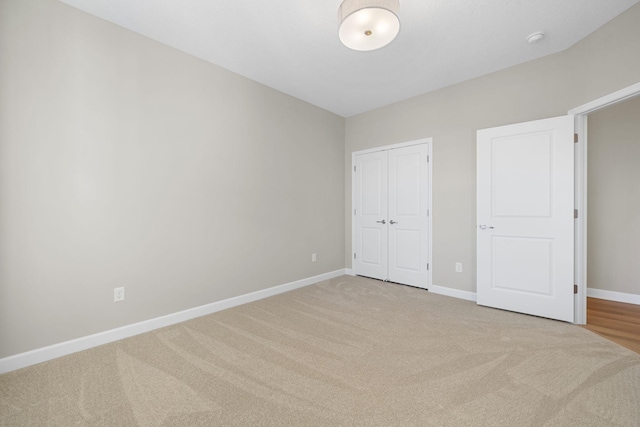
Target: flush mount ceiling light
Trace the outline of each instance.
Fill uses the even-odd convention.
[[[526,39],[529,44],[534,44],[538,42],[543,39],[545,35],[544,32],[535,32],[537,33],[530,34]]]
[[[359,51],[371,51],[385,46],[395,39],[400,29],[400,23],[398,18],[399,6],[399,0],[344,0],[338,10],[339,30],[339,38],[344,45],[351,49]]]

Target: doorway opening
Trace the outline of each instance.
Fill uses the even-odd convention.
[[[587,261],[588,257],[587,246],[587,216],[588,211],[587,198],[588,164],[587,160],[588,144],[588,115],[597,111],[640,95],[640,82],[571,110],[567,113],[575,116],[575,130],[581,143],[576,145],[575,160],[575,206],[578,212],[578,217],[575,224],[575,254],[574,258],[575,276],[578,292],[575,302],[575,318],[574,323],[581,324],[587,324]]]

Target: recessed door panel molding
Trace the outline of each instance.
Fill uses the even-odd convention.
[[[494,217],[549,217],[552,209],[553,152],[551,143],[553,135],[548,132],[537,132],[531,134],[508,136],[492,140],[492,188],[493,196],[492,205]]]
[[[422,235],[419,230],[396,229],[394,233],[394,241],[395,247],[390,252],[396,258],[390,263],[398,270],[409,273],[420,273],[420,261],[424,256],[426,254],[420,253],[420,242]],[[418,251],[414,249],[418,247]]]
[[[491,246],[491,286],[492,290],[516,291],[529,294],[549,296],[553,297],[552,269],[553,263],[553,239],[546,239],[511,236],[492,236]]]
[[[386,176],[381,169],[386,168],[386,161],[374,155],[372,159],[363,159],[361,164],[362,170],[361,185],[362,183],[362,205],[361,207],[363,215],[383,215],[383,210],[386,209],[382,194],[383,192],[383,185],[382,181]]]
[[[420,203],[421,199],[420,192],[420,163],[421,159],[420,153],[412,152],[408,153],[394,155],[392,160],[393,164],[393,175],[390,179],[393,183],[395,191],[394,196],[395,213],[398,215],[418,217],[420,214]]]
[[[376,228],[362,227],[362,255],[360,261],[373,267],[381,267],[384,263],[384,258],[382,249],[383,235],[382,237],[383,231],[381,228]]]
[[[430,282],[431,244],[430,231],[431,227],[430,212],[431,196],[430,139],[353,154],[353,268],[355,274],[426,288]]]
[[[480,130],[477,135],[477,304],[572,322],[574,319],[573,277],[574,261],[574,147],[573,138],[574,130],[573,115]]]

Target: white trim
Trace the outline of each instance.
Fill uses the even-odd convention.
[[[575,248],[575,257],[574,261],[576,265],[575,280],[578,287],[578,293],[575,302],[574,324],[586,324],[587,295],[589,291],[587,281],[587,249],[588,245],[587,232],[587,163],[588,139],[587,130],[588,114],[636,96],[640,96],[640,82],[632,85],[570,110],[567,114],[575,115],[575,131],[579,136],[579,141],[576,148],[575,187],[575,207],[580,210],[576,225]]]
[[[350,268],[346,268],[345,270],[345,274],[351,276],[355,276],[355,274],[354,270]]]
[[[637,83],[622,89],[572,109],[568,111],[568,114],[575,115],[585,115],[633,97],[640,95],[640,82]]]
[[[352,167],[355,163],[355,156],[360,155],[383,151],[387,151],[393,149],[401,148],[410,146],[423,144],[432,142],[432,138],[425,138],[401,143],[388,145],[352,152]]]
[[[459,290],[451,288],[434,285],[430,285],[429,292],[442,295],[456,298],[476,302],[477,300],[477,294],[473,292]]]
[[[429,163],[429,167],[428,202],[429,208],[428,226],[429,230],[428,237],[429,268],[427,272],[427,276],[428,284],[424,289],[430,290],[433,277],[433,254],[432,249],[433,235],[433,227],[432,220],[434,211],[432,202],[433,198],[433,138],[430,137],[421,139],[363,150],[352,152],[351,172],[352,180],[351,192],[352,200],[350,212],[351,224],[351,247],[350,260],[353,268],[353,255],[355,248],[355,228],[353,225],[353,214],[355,203],[355,189],[356,185],[354,169],[356,162],[356,156],[366,154],[423,144],[427,144]],[[356,275],[352,267],[347,274],[352,275]]]
[[[346,270],[341,269],[335,271],[307,278],[281,285],[227,299],[163,316],[132,324],[95,334],[71,340],[0,359],[0,374],[8,372],[98,346],[185,321],[198,317],[262,299],[344,275]]]
[[[578,142],[575,146],[574,177],[574,208],[578,210],[578,217],[575,222],[574,231],[574,284],[578,285],[578,291],[574,298],[574,324],[586,324],[586,309],[587,277],[586,273],[587,257],[587,217],[588,213],[586,188],[587,184],[587,115],[578,115],[574,117],[574,130],[578,135]]]
[[[430,290],[433,283],[433,214],[434,210],[433,203],[433,166],[434,162],[432,138],[428,138],[428,142],[429,172],[428,199],[429,211],[428,220],[429,236],[428,243],[429,263],[429,267],[427,272],[428,276],[428,281],[427,290]]]
[[[618,302],[640,305],[640,295],[627,293],[617,292],[598,289],[592,288],[587,288],[587,296],[589,297]]]

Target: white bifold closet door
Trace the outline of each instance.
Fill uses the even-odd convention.
[[[429,177],[428,146],[424,144],[410,146],[365,154],[355,156],[354,217],[354,257],[353,264],[355,274],[424,288],[428,288],[429,248]]]

